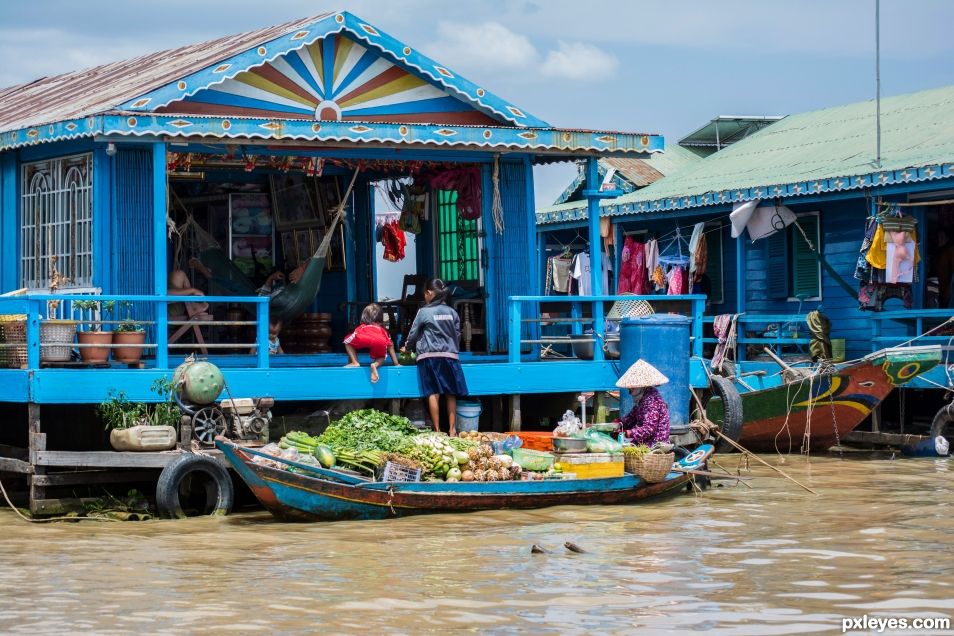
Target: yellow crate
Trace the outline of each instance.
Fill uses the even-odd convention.
[[[622,454],[571,453],[555,454],[556,462],[560,464],[563,471],[569,473],[575,473],[578,479],[620,477],[624,476],[624,463]]]

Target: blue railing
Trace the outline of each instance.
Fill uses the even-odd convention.
[[[154,326],[155,342],[142,344],[142,348],[155,350],[155,368],[164,370],[169,368],[169,348],[201,348],[198,344],[178,345],[169,343],[169,327],[193,324],[188,321],[169,321],[168,306],[172,303],[204,303],[253,304],[255,308],[255,320],[246,322],[208,320],[194,321],[197,326],[240,325],[255,325],[255,343],[205,344],[206,349],[253,347],[256,352],[256,368],[269,368],[268,337],[269,315],[268,296],[239,297],[227,296],[190,296],[100,295],[62,293],[58,294],[30,294],[22,296],[0,297],[0,315],[26,314],[26,326],[27,369],[40,369],[41,359],[41,347],[50,345],[41,342],[40,327],[45,320],[42,316],[49,313],[49,303],[70,303],[77,301],[114,302],[118,304],[125,302],[152,307],[153,320],[133,320],[133,324]],[[88,322],[104,324],[117,323],[122,321],[105,321],[78,320],[74,322]]]
[[[705,295],[650,295],[646,296],[626,295],[606,295],[602,296],[513,296],[508,299],[509,333],[508,362],[520,362],[522,346],[526,344],[538,344],[551,341],[571,344],[570,340],[535,338],[526,339],[522,337],[524,325],[533,323],[564,324],[570,325],[572,334],[581,334],[584,323],[593,323],[593,338],[589,340],[576,340],[593,342],[593,360],[600,361],[605,359],[603,348],[597,344],[606,340],[605,317],[612,309],[606,305],[620,301],[647,301],[659,313],[676,312],[691,318],[691,352],[694,357],[702,357],[703,316],[706,299]],[[540,304],[570,304],[570,317],[550,316],[528,316],[525,308],[529,305],[531,311],[538,313]],[[590,309],[588,317],[584,316],[586,305]]]
[[[886,346],[897,345],[913,338],[918,337],[916,344],[945,344],[952,339],[950,335],[937,335],[921,336],[926,332],[940,325],[954,316],[954,310],[948,309],[921,309],[919,310],[903,310],[875,312],[870,313],[871,323],[871,345],[872,351],[880,350]],[[900,324],[904,331],[903,335],[894,334],[884,335],[885,327],[888,322]]]
[[[745,360],[746,345],[759,345],[759,349],[764,346],[769,346],[779,353],[782,347],[789,346],[797,346],[802,347],[810,343],[811,339],[804,315],[780,314],[756,314],[741,314],[737,317],[736,324],[737,349],[739,353],[739,360]],[[703,339],[706,344],[718,344],[718,338],[708,337]],[[715,316],[706,316],[703,320],[705,324],[712,324]],[[757,331],[760,335],[748,335],[749,331]],[[771,330],[767,329],[770,325],[775,325],[777,329]],[[775,332],[770,335],[765,335],[770,332]]]

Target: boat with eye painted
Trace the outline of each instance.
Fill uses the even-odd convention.
[[[838,443],[846,435],[859,426],[893,389],[934,368],[941,360],[941,346],[927,346],[888,348],[871,354],[856,362],[834,366],[830,373],[818,373],[771,388],[740,393],[735,390],[721,390],[706,403],[706,414],[710,420],[726,429],[737,430],[741,419],[741,432],[737,441],[746,449],[757,452],[823,451]],[[719,446],[720,452],[733,450]]]
[[[704,444],[673,465],[673,469],[661,483],[648,483],[635,475],[627,474],[621,477],[585,479],[552,479],[525,481],[467,482],[392,482],[376,481],[341,471],[304,464],[262,453],[254,449],[238,446],[223,438],[217,438],[216,446],[265,508],[282,521],[353,520],[381,519],[429,513],[509,509],[528,509],[562,505],[612,505],[633,503],[676,492],[694,477],[689,472],[701,469],[714,450],[711,444]],[[265,464],[255,462],[256,456],[270,460]]]

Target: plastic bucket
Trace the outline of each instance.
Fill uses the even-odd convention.
[[[846,339],[842,338],[833,338],[831,340],[832,362],[843,362],[846,358]]]
[[[458,401],[456,406],[457,422],[456,428],[458,432],[469,431],[474,431],[478,430],[479,419],[482,411],[482,406],[480,402]]]

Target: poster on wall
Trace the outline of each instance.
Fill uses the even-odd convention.
[[[914,264],[915,244],[909,233],[901,231],[886,231],[886,279],[888,283],[912,283],[914,275]]]
[[[229,255],[234,264],[247,276],[257,283],[261,282],[272,270],[274,265],[273,222],[269,197],[265,194],[232,194],[229,198]]]

